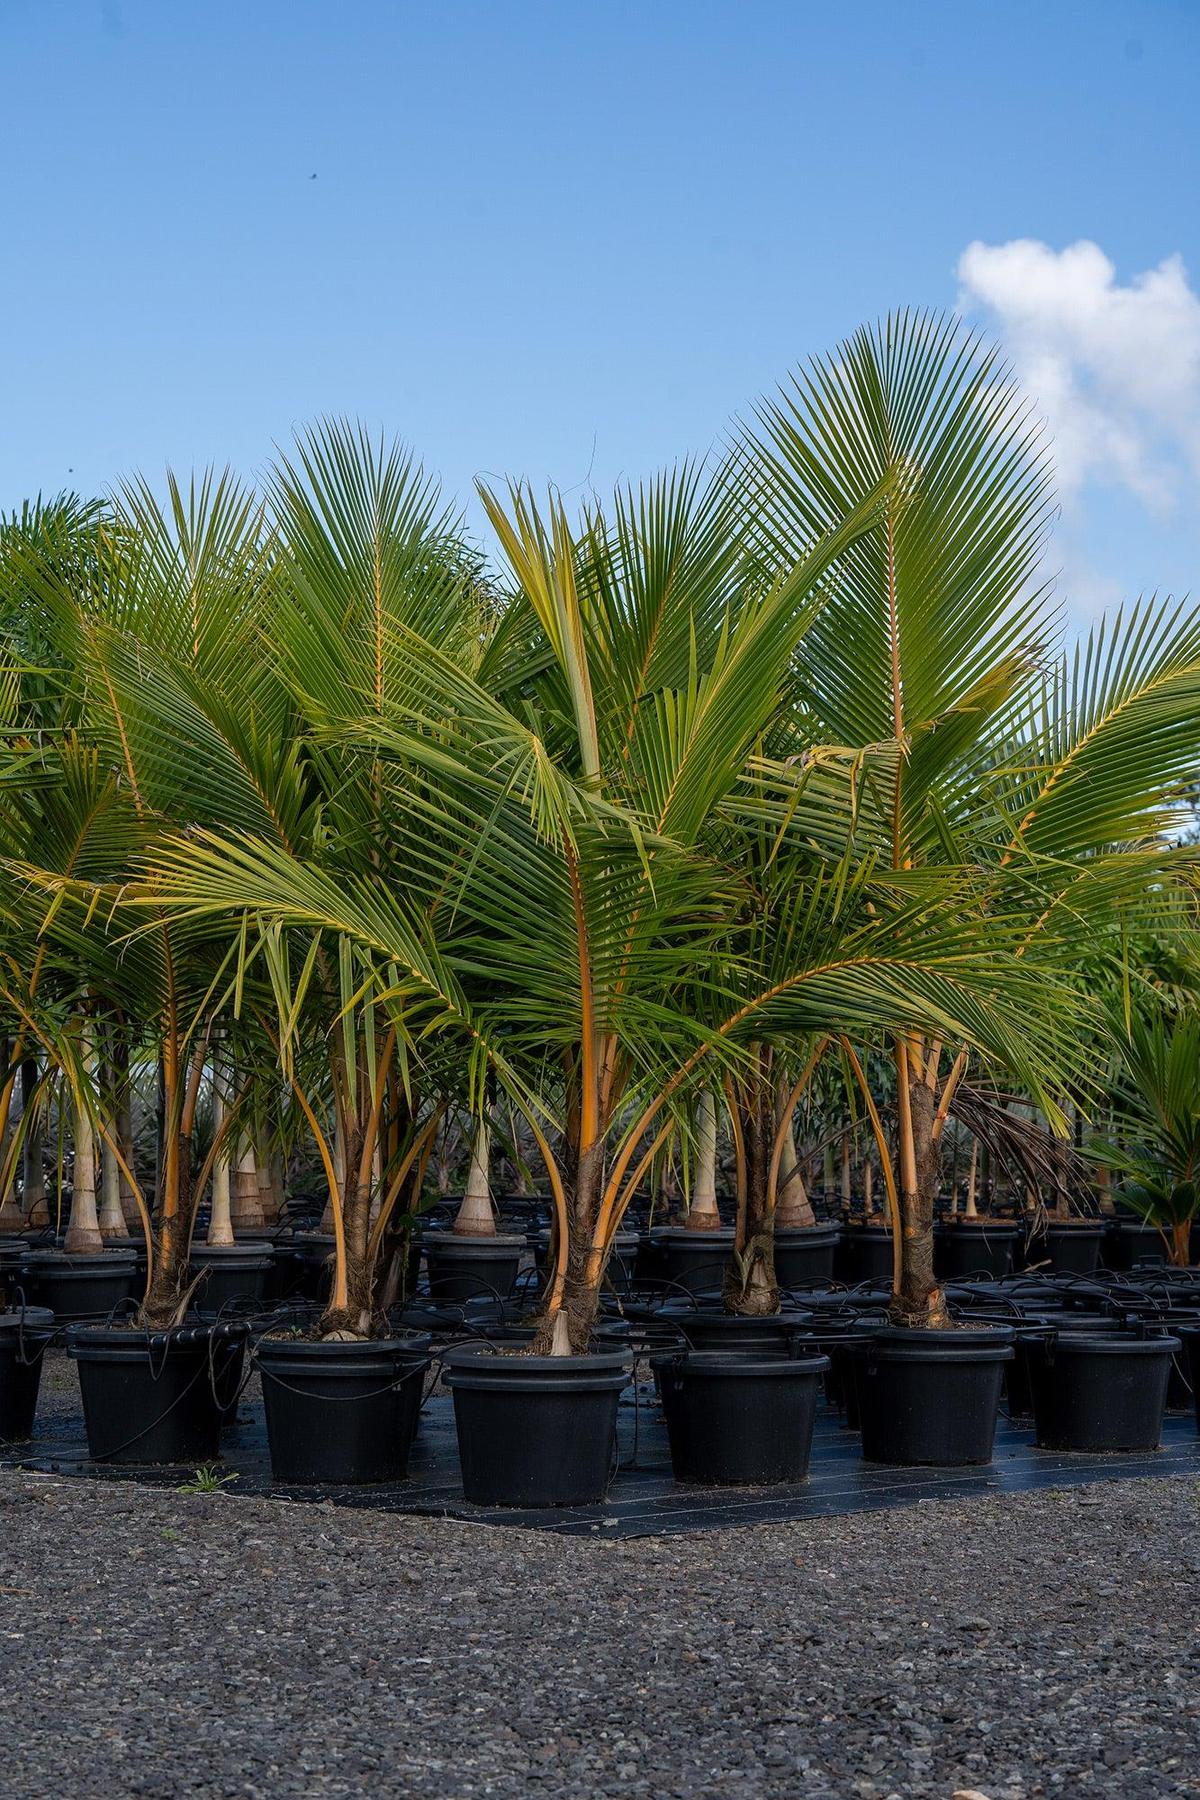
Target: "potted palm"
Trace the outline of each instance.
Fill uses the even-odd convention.
[[[747,555],[727,483],[688,474],[618,498],[611,522],[591,517],[577,537],[556,502],[544,518],[524,493],[487,501],[516,595],[474,666],[411,627],[388,633],[384,689],[371,677],[315,706],[313,672],[294,669],[322,743],[336,741],[340,794],[362,793],[380,829],[357,865],[339,864],[324,833],[319,854],[303,854],[264,835],[205,829],[153,848],[137,903],[178,917],[251,916],[268,932],[312,934],[302,962],[315,972],[323,936],[354,971],[337,1005],[343,1021],[369,1003],[411,1060],[457,1045],[479,1095],[489,1070],[523,1116],[545,1164],[556,1222],[550,1275],[531,1356],[456,1356],[451,1367],[468,1491],[476,1497],[564,1501],[602,1492],[625,1360],[591,1345],[607,1260],[637,1184],[671,1133],[688,1129],[700,1094],[744,1078],[761,1049],[839,1021],[850,1032],[925,1029],[997,1046],[1023,1065],[1019,969],[997,993],[995,932],[983,957],[970,948],[977,915],[961,883],[911,896],[896,880],[873,886],[870,861],[857,870],[815,862],[754,983],[731,946],[747,909],[746,874],[711,856],[713,811],[758,804],[744,774],[838,559],[876,516],[877,492],[813,548],[769,572]],[[287,619],[288,656],[306,639]],[[299,1017],[290,978],[278,990]]]
[[[1013,977],[1042,972],[1029,993],[1029,1023],[1049,1053],[1030,1092],[1054,1129],[1066,1128],[1061,1099],[1074,1079],[1075,1020],[1085,999],[1073,981],[1089,948],[1110,927],[1113,907],[1145,894],[1171,860],[1162,830],[1175,817],[1200,730],[1200,618],[1174,603],[1145,606],[1096,635],[1075,657],[1051,657],[1056,628],[1039,561],[1051,513],[1050,467],[1030,408],[995,355],[951,320],[905,313],[860,332],[831,358],[816,361],[760,413],[744,440],[747,487],[771,498],[758,509],[774,546],[806,542],[873,491],[885,469],[895,476],[872,527],[840,562],[831,599],[802,644],[800,682],[808,729],[821,739],[858,749],[865,769],[851,825],[855,840],[906,885],[957,868],[977,899],[980,941],[994,934]],[[875,1131],[894,1232],[893,1330],[924,1335],[880,1341],[880,1352],[904,1358],[904,1381],[914,1362],[961,1363],[932,1254],[939,1144],[967,1063],[967,1048],[943,1032],[899,1033],[890,1047],[896,1129],[889,1140],[860,1058],[854,1068]],[[927,1416],[940,1411],[931,1385]]]

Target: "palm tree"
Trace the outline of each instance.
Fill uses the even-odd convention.
[[[1149,1222],[1159,1227],[1167,1241],[1170,1261],[1184,1268],[1190,1261],[1190,1226],[1200,1210],[1200,1015],[1191,996],[1179,1005],[1152,988],[1140,987],[1127,1023],[1121,1014],[1112,1027],[1116,1046],[1112,1087],[1107,1108],[1109,1133],[1094,1153],[1120,1180],[1119,1197]]]
[[[313,720],[345,762],[344,789],[367,796],[370,853],[355,866],[333,865],[252,833],[206,830],[154,846],[137,902],[186,919],[246,912],[271,927],[313,934],[306,955],[313,965],[322,941],[339,942],[407,1058],[460,1056],[477,1112],[490,1068],[526,1119],[544,1160],[555,1201],[556,1247],[540,1342],[561,1353],[587,1347],[607,1256],[643,1167],[690,1114],[698,1088],[745,1074],[760,1046],[822,1029],[833,1016],[845,1031],[929,1029],[1003,1053],[1038,1083],[1037,1059],[1021,1029],[1019,979],[996,995],[996,932],[984,957],[972,956],[960,883],[909,896],[895,879],[833,861],[799,881],[769,952],[752,967],[730,929],[752,903],[745,874],[709,853],[717,809],[741,810],[748,760],[779,705],[799,643],[820,607],[828,571],[875,518],[886,480],[813,546],[765,574],[761,557],[748,558],[727,486],[686,472],[617,498],[611,523],[592,513],[575,533],[557,500],[542,514],[524,491],[483,496],[506,559],[514,598],[473,673],[459,654],[403,625],[387,634],[388,681],[358,685],[358,711]],[[312,678],[297,664],[293,685],[311,692]]]
[[[740,435],[736,471],[764,555],[781,554],[826,529],[891,477],[875,521],[839,559],[829,601],[799,648],[796,697],[799,728],[809,739],[857,749],[863,770],[847,832],[862,854],[873,853],[905,891],[918,891],[933,873],[955,872],[972,894],[978,945],[993,940],[1015,974],[1018,959],[1057,977],[1029,999],[1042,1022],[1116,900],[1142,894],[1170,865],[1163,834],[1175,818],[1200,742],[1200,616],[1194,608],[1151,602],[1099,629],[1075,656],[1053,654],[1059,630],[1041,560],[1051,516],[1050,462],[1028,403],[994,352],[951,319],[904,312],[865,329],[797,374]],[[893,1040],[897,1120],[894,1147],[878,1143],[902,1216],[893,1311],[898,1320],[937,1326],[948,1322],[932,1263],[932,1220],[939,1143],[968,1051],[952,1034],[911,1031]],[[1072,1077],[1070,1033],[1063,1033],[1058,1087],[1066,1093]],[[1051,1098],[1047,1116],[1061,1129],[1062,1112]]]

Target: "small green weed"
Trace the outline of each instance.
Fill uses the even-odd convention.
[[[177,1491],[184,1494],[204,1494],[220,1492],[224,1488],[236,1482],[239,1478],[236,1472],[219,1473],[215,1465],[209,1464],[197,1468],[191,1481],[181,1485]]]

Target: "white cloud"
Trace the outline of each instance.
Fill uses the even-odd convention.
[[[997,246],[974,241],[959,258],[960,307],[989,314],[1021,382],[1045,418],[1052,434],[1060,495],[1067,499],[1090,481],[1127,488],[1157,512],[1169,511],[1200,482],[1200,298],[1190,285],[1182,260],[1176,255],[1120,286],[1113,264],[1097,245],[1084,239],[1058,252],[1038,240],[1020,239]]]

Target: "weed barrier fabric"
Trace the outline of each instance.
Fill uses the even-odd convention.
[[[424,1407],[405,1482],[364,1487],[286,1486],[272,1482],[262,1402],[255,1387],[248,1390],[239,1409],[239,1423],[223,1434],[220,1474],[237,1476],[226,1492],[421,1516],[444,1517],[501,1528],[520,1528],[566,1535],[629,1539],[841,1515],[1006,1493],[1059,1490],[1115,1480],[1182,1475],[1200,1479],[1200,1437],[1194,1417],[1167,1417],[1161,1449],[1155,1452],[1095,1455],[1036,1450],[1030,1421],[1014,1426],[1002,1413],[991,1465],[962,1469],[900,1469],[864,1464],[858,1437],[826,1406],[818,1414],[808,1479],[800,1485],[753,1489],[681,1488],[673,1481],[665,1425],[649,1384],[643,1383],[619,1404],[617,1469],[605,1500],[594,1507],[522,1509],[474,1507],[463,1499],[450,1395],[435,1393]],[[0,1465],[100,1480],[122,1479],[161,1488],[179,1487],[193,1477],[189,1468],[103,1468],[89,1462],[77,1395],[62,1392],[52,1412],[44,1409],[29,1445],[0,1447]]]

